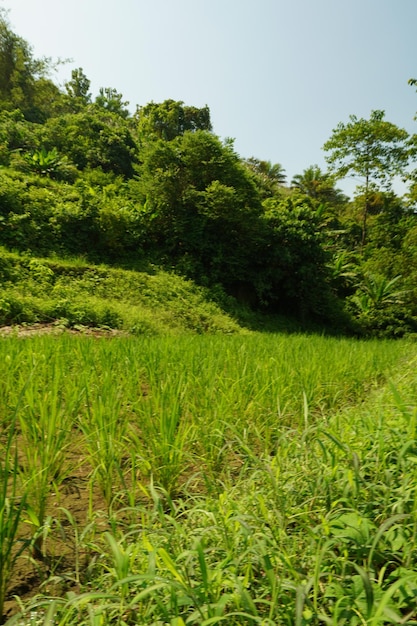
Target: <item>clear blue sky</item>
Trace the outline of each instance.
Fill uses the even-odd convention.
[[[113,87],[123,94],[133,112],[137,106],[172,98],[197,106],[209,105],[215,134],[235,138],[235,148],[242,157],[254,157],[283,164],[289,179],[314,163],[326,167],[322,147],[339,121],[347,122],[350,114],[368,118],[372,109],[384,109],[388,120],[414,133],[417,129],[413,118],[417,110],[417,92],[406,83],[410,77],[417,77],[417,0],[0,0],[0,6],[7,9],[13,30],[32,45],[35,56],[73,59],[53,77],[60,85],[69,79],[73,68],[82,67],[90,82],[94,97],[101,87]]]

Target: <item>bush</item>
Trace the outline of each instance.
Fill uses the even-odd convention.
[[[5,325],[26,322],[32,323],[38,321],[34,306],[33,300],[30,298],[25,298],[19,295],[12,293],[7,293],[6,291],[0,299],[0,324]]]
[[[373,308],[360,314],[358,318],[358,322],[360,327],[365,334],[382,338],[399,338],[411,335],[417,332],[417,317],[400,304],[378,308]]]

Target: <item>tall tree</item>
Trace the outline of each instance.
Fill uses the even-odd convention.
[[[355,176],[360,178],[362,183],[358,190],[363,196],[362,225],[362,248],[366,240],[367,218],[370,206],[370,193],[381,187],[390,190],[393,178],[397,175],[403,175],[409,160],[408,132],[402,129],[384,119],[385,112],[381,110],[373,110],[369,119],[358,119],[355,115],[350,116],[350,120],[347,124],[341,123],[334,129],[331,138],[324,144],[323,149],[330,154],[326,158],[332,172],[336,178],[344,178],[348,176]]]
[[[305,320],[314,318],[331,320],[332,316],[339,314],[337,300],[331,292],[330,285],[330,274],[328,266],[330,255],[323,245],[323,234],[320,227],[320,218],[311,201],[307,197],[295,194],[289,197],[271,198],[264,201],[265,244],[262,250],[261,266],[257,268],[258,291],[260,291],[264,300],[269,301],[271,310],[297,316]]]
[[[60,91],[46,78],[52,66],[50,59],[35,59],[30,45],[11,30],[5,10],[0,9],[0,109],[6,110],[20,109],[26,119],[36,122],[42,122],[46,118],[43,109],[45,102],[42,92],[48,91],[49,95],[52,93],[56,96]]]
[[[106,88],[100,88],[99,93],[95,100],[96,105],[103,108],[124,118],[127,118],[129,115],[129,111],[126,107],[129,105],[129,101],[123,101],[123,97],[122,94],[118,93],[116,89],[108,87]]]
[[[71,80],[66,83],[65,86],[69,97],[81,106],[85,106],[91,102],[91,94],[89,91],[91,82],[85,74],[82,68],[78,68],[71,71]]]
[[[152,102],[138,109],[136,115],[138,122],[138,132],[142,140],[157,139],[163,139],[169,141],[173,140],[175,137],[183,135],[186,131],[195,131],[200,130],[211,131],[212,127],[210,117],[210,112],[208,106],[202,108],[198,108],[193,106],[187,106],[181,101],[175,101],[170,99],[160,103],[156,103]]]
[[[253,249],[257,223],[262,211],[259,195],[247,170],[230,145],[224,145],[214,134],[199,130],[195,132],[187,132],[171,141],[161,139],[151,142],[142,152],[138,183],[141,190],[145,221],[148,234],[146,245],[150,254],[155,254],[165,262],[173,263],[192,278],[203,279],[230,285],[244,281],[251,266],[255,253]]]
[[[39,134],[39,144],[44,146],[46,150],[57,149],[61,155],[64,155],[81,170],[100,167],[104,172],[112,172],[128,178],[134,174],[133,165],[136,159],[137,147],[130,130],[129,121],[92,103],[77,113],[69,113],[49,119],[41,128]]]
[[[417,205],[417,169],[414,168],[409,177],[411,182],[408,196],[408,200],[410,205],[415,208]],[[417,154],[417,134],[413,134],[410,139],[411,155],[414,161],[415,161]],[[408,84],[412,86],[417,87],[417,78],[412,78],[408,80]],[[417,112],[413,119],[417,122]]]

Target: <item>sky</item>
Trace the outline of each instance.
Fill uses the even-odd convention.
[[[91,82],[91,92],[95,98],[101,87],[114,87],[128,101],[131,112],[148,103],[172,99],[194,106],[209,106],[214,132],[222,138],[233,138],[236,151],[244,158],[254,157],[283,165],[289,180],[314,163],[326,170],[325,152],[321,149],[339,122],[348,122],[350,114],[368,119],[372,110],[383,109],[387,120],[416,134],[417,89],[408,85],[408,79],[417,76],[417,0],[0,0],[0,7],[6,9],[12,30],[31,45],[35,57],[70,59],[51,78],[61,86],[70,79],[72,69],[81,67]],[[342,181],[338,186],[350,195],[356,183]]]

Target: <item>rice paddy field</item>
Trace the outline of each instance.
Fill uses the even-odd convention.
[[[348,625],[417,624],[417,344],[410,341],[366,341],[298,335],[252,334],[228,336],[114,337],[108,339],[64,334],[58,336],[4,337],[0,339],[0,608],[3,624],[23,626],[186,625]]]

